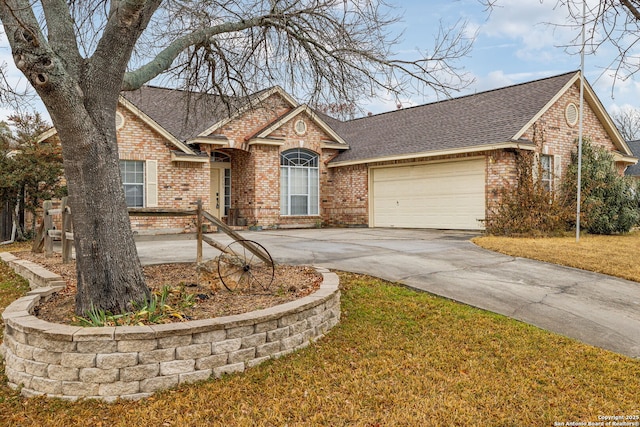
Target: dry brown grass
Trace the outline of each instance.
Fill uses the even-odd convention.
[[[341,323],[319,342],[300,352],[259,366],[244,373],[160,393],[145,401],[108,404],[93,401],[71,402],[40,399],[24,399],[4,385],[0,385],[0,425],[17,426],[309,426],[551,426],[556,422],[595,422],[600,415],[639,415],[640,362],[549,333],[513,320],[365,276],[340,273],[343,290],[343,315]],[[17,286],[14,298],[24,291],[24,286],[0,262],[0,286]],[[6,381],[0,369],[0,382]]]
[[[580,241],[576,242],[575,236],[546,238],[520,238],[489,236],[476,237],[473,242],[482,247],[512,256],[528,258],[569,266],[619,277],[640,282],[640,263],[638,259],[640,248],[640,232],[637,231],[629,234],[612,236],[588,235],[581,236]]]

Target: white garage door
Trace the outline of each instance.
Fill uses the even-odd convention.
[[[372,183],[371,201],[372,211],[372,227],[430,228],[445,229],[483,229],[483,224],[477,220],[485,218],[485,159],[480,159],[408,166],[401,166],[371,169]]]

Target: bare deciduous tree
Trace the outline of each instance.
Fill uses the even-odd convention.
[[[380,89],[400,93],[408,84],[446,94],[464,84],[464,75],[454,66],[455,60],[467,54],[471,45],[462,24],[441,30],[435,37],[434,47],[417,60],[407,60],[393,55],[393,46],[397,40],[390,30],[397,21],[385,0],[44,0],[3,0],[0,4],[0,17],[17,66],[22,71],[46,106],[61,141],[70,202],[73,211],[78,280],[76,310],[80,315],[92,306],[115,312],[126,310],[132,301],[143,301],[149,296],[133,239],[121,183],[115,125],[115,113],[120,92],[137,89],[158,76],[167,75],[185,87],[227,96],[241,96],[277,83],[317,103],[355,103],[363,95],[373,95]]]
[[[626,141],[632,141],[640,138],[640,110],[633,108],[624,108],[611,114],[611,116],[618,129]]]
[[[585,52],[595,52],[607,42],[617,50],[617,57],[612,65],[616,79],[628,79],[639,71],[637,50],[640,46],[640,2],[636,0],[601,0],[596,2],[586,2],[586,13],[584,19],[586,27],[586,41]],[[577,27],[581,27],[583,20],[583,0],[557,0],[557,4],[567,9],[570,22]],[[574,41],[575,46],[581,46],[581,37],[579,35]]]

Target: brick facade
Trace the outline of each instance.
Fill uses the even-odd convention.
[[[579,107],[579,90],[578,86],[572,86],[549,108],[523,136],[524,139],[535,141],[537,145],[536,153],[561,156],[561,171],[565,171],[571,160],[571,153],[576,151],[579,134],[579,124],[572,125],[568,124],[565,115],[565,111],[570,102]],[[593,144],[601,146],[611,151],[617,150],[599,119],[591,107],[585,102],[584,109],[583,134],[585,139],[590,139]],[[534,129],[541,133],[541,137],[534,138]]]
[[[125,108],[118,108],[124,119],[124,123],[117,133],[120,160],[157,160],[157,184],[158,206],[164,208],[193,209],[198,197],[202,199],[204,206],[208,206],[210,197],[209,190],[210,168],[208,163],[171,162],[171,150],[178,150],[161,135]],[[195,231],[195,218],[183,217],[132,217],[131,221],[133,230],[141,234],[161,230],[177,232],[188,231]]]
[[[280,126],[268,135],[265,139],[249,142],[252,137],[279,118],[293,109],[280,95],[275,94],[270,97],[256,110],[250,110],[216,130],[214,134],[224,135],[234,149],[225,148],[219,149],[231,157],[232,188],[231,193],[231,208],[236,210],[243,223],[269,228],[295,226],[317,226],[321,224],[353,223],[353,219],[345,221],[345,219],[334,220],[332,214],[343,209],[335,206],[336,188],[333,182],[334,174],[327,168],[327,162],[337,154],[338,150],[323,148],[323,142],[332,139],[304,112]],[[280,153],[295,148],[301,148],[317,154],[319,159],[320,201],[320,214],[311,216],[284,216],[280,214]],[[303,120],[306,126],[306,132],[302,135],[296,133],[294,126],[298,120]],[[364,194],[365,210],[357,218],[357,224],[366,224],[366,193]],[[364,196],[359,194],[354,199],[360,199]],[[350,190],[342,193],[350,194],[351,186]],[[364,189],[366,192],[366,175]]]
[[[336,147],[335,135],[330,135],[305,109],[290,115],[297,106],[276,90],[260,103],[215,127],[210,136],[217,138],[193,148],[207,153],[216,150],[228,155],[231,161],[223,166],[231,169],[231,190],[230,205],[233,221],[238,220],[238,224],[266,228],[328,226],[367,226],[369,222],[369,168],[381,166],[398,166],[436,161],[457,160],[472,157],[484,157],[486,166],[485,183],[486,209],[491,209],[499,200],[499,188],[516,180],[515,148],[491,150],[445,156],[429,156],[427,151],[424,156],[403,160],[344,165],[331,167],[331,161],[341,152]],[[189,209],[201,198],[206,209],[214,201],[211,196],[212,162],[194,163],[172,161],[171,152],[180,149],[126,108],[122,107],[118,109],[124,118],[124,124],[118,131],[120,159],[154,161],[158,164],[157,191],[159,207]],[[289,216],[280,214],[280,154],[298,147],[319,155],[319,214],[310,216]],[[577,144],[578,126],[567,123],[565,112],[570,103],[579,104],[579,90],[576,84],[569,88],[521,135],[522,147],[529,150],[535,142],[535,153],[553,156],[561,164],[555,169],[564,173]],[[172,218],[132,217],[132,227],[139,233],[165,231],[195,231],[194,218]],[[584,135],[594,143],[613,151],[617,148],[596,112],[586,102],[584,112]],[[295,125],[301,119],[307,127],[304,133],[296,132]],[[278,122],[270,132],[264,130]]]

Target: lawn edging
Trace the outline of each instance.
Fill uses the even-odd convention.
[[[142,326],[86,327],[64,325],[44,321],[33,315],[35,307],[62,287],[56,278],[28,277],[32,290],[9,305],[2,314],[4,325],[4,340],[0,347],[0,353],[5,359],[5,373],[10,387],[20,389],[22,396],[46,396],[74,400],[81,398],[93,398],[108,401],[119,399],[139,399],[151,396],[154,392],[231,373],[242,372],[267,360],[280,357],[305,347],[322,336],[340,321],[340,302],[339,279],[337,275],[323,268],[315,267],[324,277],[319,289],[311,295],[280,305],[243,314],[177,323]],[[20,267],[30,270],[24,276],[38,276],[37,270],[42,269],[49,274],[44,277],[56,276],[34,263],[26,264],[11,254],[0,252],[0,258],[21,274]]]

